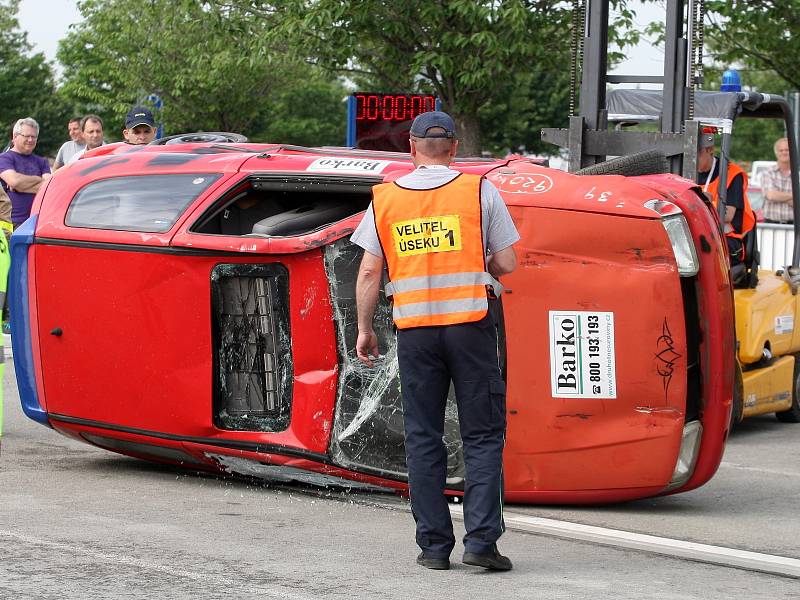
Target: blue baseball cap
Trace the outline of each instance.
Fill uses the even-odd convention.
[[[155,127],[155,121],[152,113],[148,108],[137,106],[131,109],[126,116],[125,125],[125,129],[132,129],[139,125],[146,125],[152,128]]]
[[[456,138],[456,132],[455,123],[450,115],[441,111],[430,111],[421,114],[416,117],[412,123],[410,131],[411,135],[417,138]],[[445,132],[439,132],[427,133],[430,128],[441,128]]]

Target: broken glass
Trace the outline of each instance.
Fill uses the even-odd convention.
[[[225,429],[276,432],[286,430],[290,421],[293,369],[288,312],[288,273],[282,265],[222,264],[212,270],[212,309],[214,317],[213,337],[216,375],[215,398],[215,424]]]
[[[407,480],[400,384],[396,352],[396,340],[390,305],[381,291],[375,314],[374,325],[381,354],[373,369],[364,365],[356,358],[357,317],[354,287],[363,250],[346,239],[341,239],[325,247],[324,255],[334,315],[339,363],[339,381],[331,444],[331,455],[335,463],[345,467],[402,480]],[[448,456],[447,482],[449,488],[459,488],[463,481],[464,471],[462,449],[454,391],[451,385],[446,411],[444,440]]]

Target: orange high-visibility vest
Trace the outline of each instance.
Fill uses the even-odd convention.
[[[747,175],[742,168],[734,163],[729,162],[728,166],[726,188],[730,187],[733,180],[740,173],[743,177],[743,202],[744,206],[742,222],[742,229],[741,233],[734,231],[727,232],[725,236],[741,239],[748,232],[752,230],[756,222],[756,218],[748,200],[746,192],[748,181]],[[711,195],[712,203],[716,210],[719,198],[719,176],[711,182],[705,190]]]
[[[394,182],[373,187],[373,207],[377,232],[385,257],[390,281],[385,291],[393,301],[393,319],[399,329],[415,327],[448,325],[478,321],[488,313],[487,285],[491,285],[498,295],[502,286],[486,271],[481,218],[480,186],[482,177],[475,175],[461,174],[447,184],[434,189],[416,190],[403,188]]]

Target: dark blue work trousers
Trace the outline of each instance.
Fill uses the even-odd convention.
[[[416,542],[427,556],[438,558],[449,557],[455,543],[448,503],[444,493],[447,457],[443,439],[446,403],[451,380],[455,389],[466,470],[463,506],[466,532],[464,539],[465,552],[488,553],[504,530],[502,514],[502,457],[505,439],[505,386],[499,369],[497,335],[494,319],[488,315],[478,322],[446,326],[412,328],[397,331],[397,347],[404,413],[405,443],[412,509],[416,523]]]

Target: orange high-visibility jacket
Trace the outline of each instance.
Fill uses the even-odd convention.
[[[394,182],[373,187],[373,207],[377,232],[385,257],[390,281],[385,292],[393,301],[393,319],[399,329],[424,326],[438,326],[478,321],[486,315],[488,308],[486,285],[491,285],[498,295],[502,287],[486,270],[481,219],[480,187],[481,176],[461,174],[447,184],[434,189],[416,190],[403,188]]]
[[[727,232],[725,236],[741,239],[748,232],[752,230],[756,222],[756,218],[748,200],[746,192],[748,180],[747,175],[742,168],[730,161],[728,165],[726,188],[730,186],[734,178],[740,174],[743,176],[743,201],[744,207],[741,233],[734,231]],[[717,208],[719,196],[719,191],[718,187],[719,181],[719,176],[707,186],[706,191],[711,195],[713,207]]]

